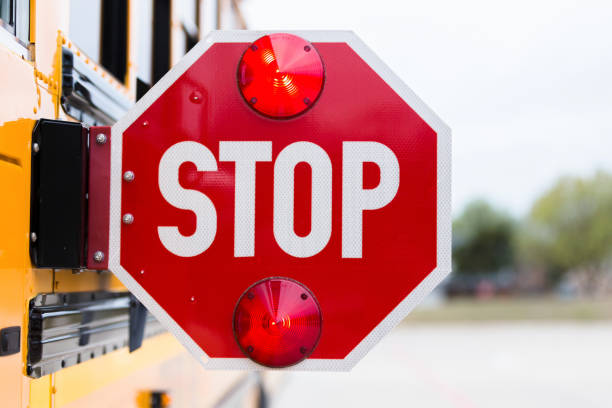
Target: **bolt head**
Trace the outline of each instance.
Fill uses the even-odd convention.
[[[195,90],[191,93],[191,94],[189,98],[191,102],[198,104],[202,102],[202,95],[199,91]]]
[[[37,234],[34,232],[32,232],[30,236],[30,238],[32,242],[36,242],[37,240]]]
[[[38,143],[33,143],[33,144],[32,148],[35,153],[38,153],[40,149],[40,147]]]
[[[107,141],[107,137],[106,135],[101,133],[96,136],[96,142],[101,145],[106,143]]]
[[[127,213],[123,215],[122,220],[124,224],[132,224],[134,220],[134,218],[132,214]]]
[[[98,262],[102,262],[104,259],[105,254],[101,251],[96,251],[93,256],[94,261]]]
[[[124,171],[123,177],[124,181],[129,182],[133,181],[135,176],[133,171],[127,171],[125,173]]]

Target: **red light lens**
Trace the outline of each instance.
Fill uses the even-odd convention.
[[[322,89],[324,80],[324,70],[321,58],[317,51],[309,42],[295,35],[279,33],[265,36],[258,39],[244,52],[238,67],[238,81],[240,90],[247,103],[254,109],[260,113],[275,118],[287,118],[302,113],[315,103]]]
[[[254,361],[262,365],[276,368],[294,365],[309,356],[317,345],[321,333],[322,319],[319,304],[310,290],[300,283],[287,278],[279,278],[275,277],[262,280],[250,287],[239,299],[234,312],[233,324],[235,337],[242,351]]]

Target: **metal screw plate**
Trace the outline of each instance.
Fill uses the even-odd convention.
[[[132,224],[134,220],[134,218],[132,214],[127,213],[123,215],[122,220],[124,224]]]
[[[104,259],[104,253],[101,251],[96,251],[93,256],[94,261],[98,262],[102,262]]]
[[[96,142],[99,144],[105,144],[107,141],[107,136],[104,134],[98,134],[96,137]]]
[[[133,181],[135,176],[134,173],[134,172],[127,170],[129,171],[124,172],[123,177],[124,181],[129,182]]]

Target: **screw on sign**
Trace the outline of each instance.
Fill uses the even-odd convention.
[[[450,272],[450,129],[351,32],[321,32],[271,33],[244,31],[213,33],[195,47],[112,128],[109,267],[206,367],[243,369],[267,367],[318,370],[347,370],[353,366]]]

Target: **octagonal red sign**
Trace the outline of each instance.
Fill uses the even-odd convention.
[[[240,89],[238,68],[241,60],[257,60],[253,43],[268,32],[214,32],[191,51],[112,128],[111,193],[109,268],[186,347],[209,368],[260,368],[248,356],[255,346],[237,343],[234,331],[234,311],[240,298],[242,308],[249,306],[246,290],[259,281],[279,276],[304,286],[304,300],[314,296],[320,309],[320,336],[306,346],[295,340],[296,369],[349,369],[450,272],[451,219],[450,214],[450,129],[351,32],[296,32],[301,49],[291,52],[300,60],[316,61],[312,55],[319,55],[324,69],[323,86],[314,97],[307,97],[311,91],[290,83],[290,69],[296,69],[308,84],[306,71],[279,62],[274,75],[289,88],[282,102],[298,114],[280,118],[262,114],[253,104],[265,100],[268,111],[273,111],[274,98],[265,94],[265,80],[244,97]],[[266,336],[277,335],[292,319],[266,316]],[[266,310],[301,310],[298,303],[288,306],[281,293],[270,299]],[[290,94],[301,95],[297,103],[288,100]],[[301,110],[298,102],[312,104]],[[294,294],[293,303],[301,300]]]

